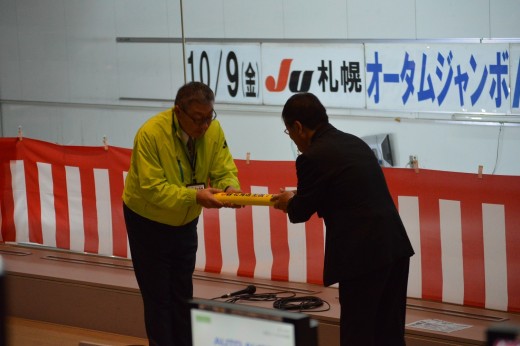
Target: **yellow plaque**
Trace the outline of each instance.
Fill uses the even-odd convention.
[[[216,193],[214,195],[216,199],[222,202],[227,202],[239,205],[251,205],[270,206],[274,204],[271,200],[274,194],[262,194],[240,193]]]

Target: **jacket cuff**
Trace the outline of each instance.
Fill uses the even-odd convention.
[[[196,199],[196,195],[197,191],[195,189],[187,188],[186,197],[185,202],[186,200],[186,204],[190,206],[198,204],[197,203]]]

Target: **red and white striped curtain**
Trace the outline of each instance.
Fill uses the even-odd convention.
[[[520,177],[455,173],[420,169],[418,173],[411,169],[384,168],[386,179],[416,252],[411,262],[408,295],[414,297],[520,313]],[[28,242],[75,251],[112,256],[129,257],[128,245],[122,210],[121,196],[131,151],[120,148],[62,146],[26,138],[0,138],[0,210],[1,240],[8,242]],[[197,255],[197,268],[205,271],[276,280],[322,284],[325,229],[322,220],[315,216],[306,224],[291,224],[284,213],[266,206],[249,206],[241,209],[204,210],[199,222],[199,249]],[[294,187],[296,183],[294,161],[252,161],[236,160],[243,191],[255,193],[277,193],[281,187]]]

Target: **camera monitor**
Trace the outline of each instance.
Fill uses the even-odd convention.
[[[362,137],[361,139],[367,143],[372,150],[374,154],[378,160],[381,166],[386,167],[390,167],[394,166],[393,154],[390,142],[390,134],[378,134]]]
[[[306,314],[258,307],[247,305],[228,303],[212,300],[195,299],[190,302],[192,341],[192,346],[223,345],[238,345],[287,346],[317,346],[317,321],[313,320]]]

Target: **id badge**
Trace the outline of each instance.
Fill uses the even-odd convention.
[[[187,184],[186,187],[192,189],[197,190],[197,191],[205,189],[205,183],[194,183],[190,184]]]

